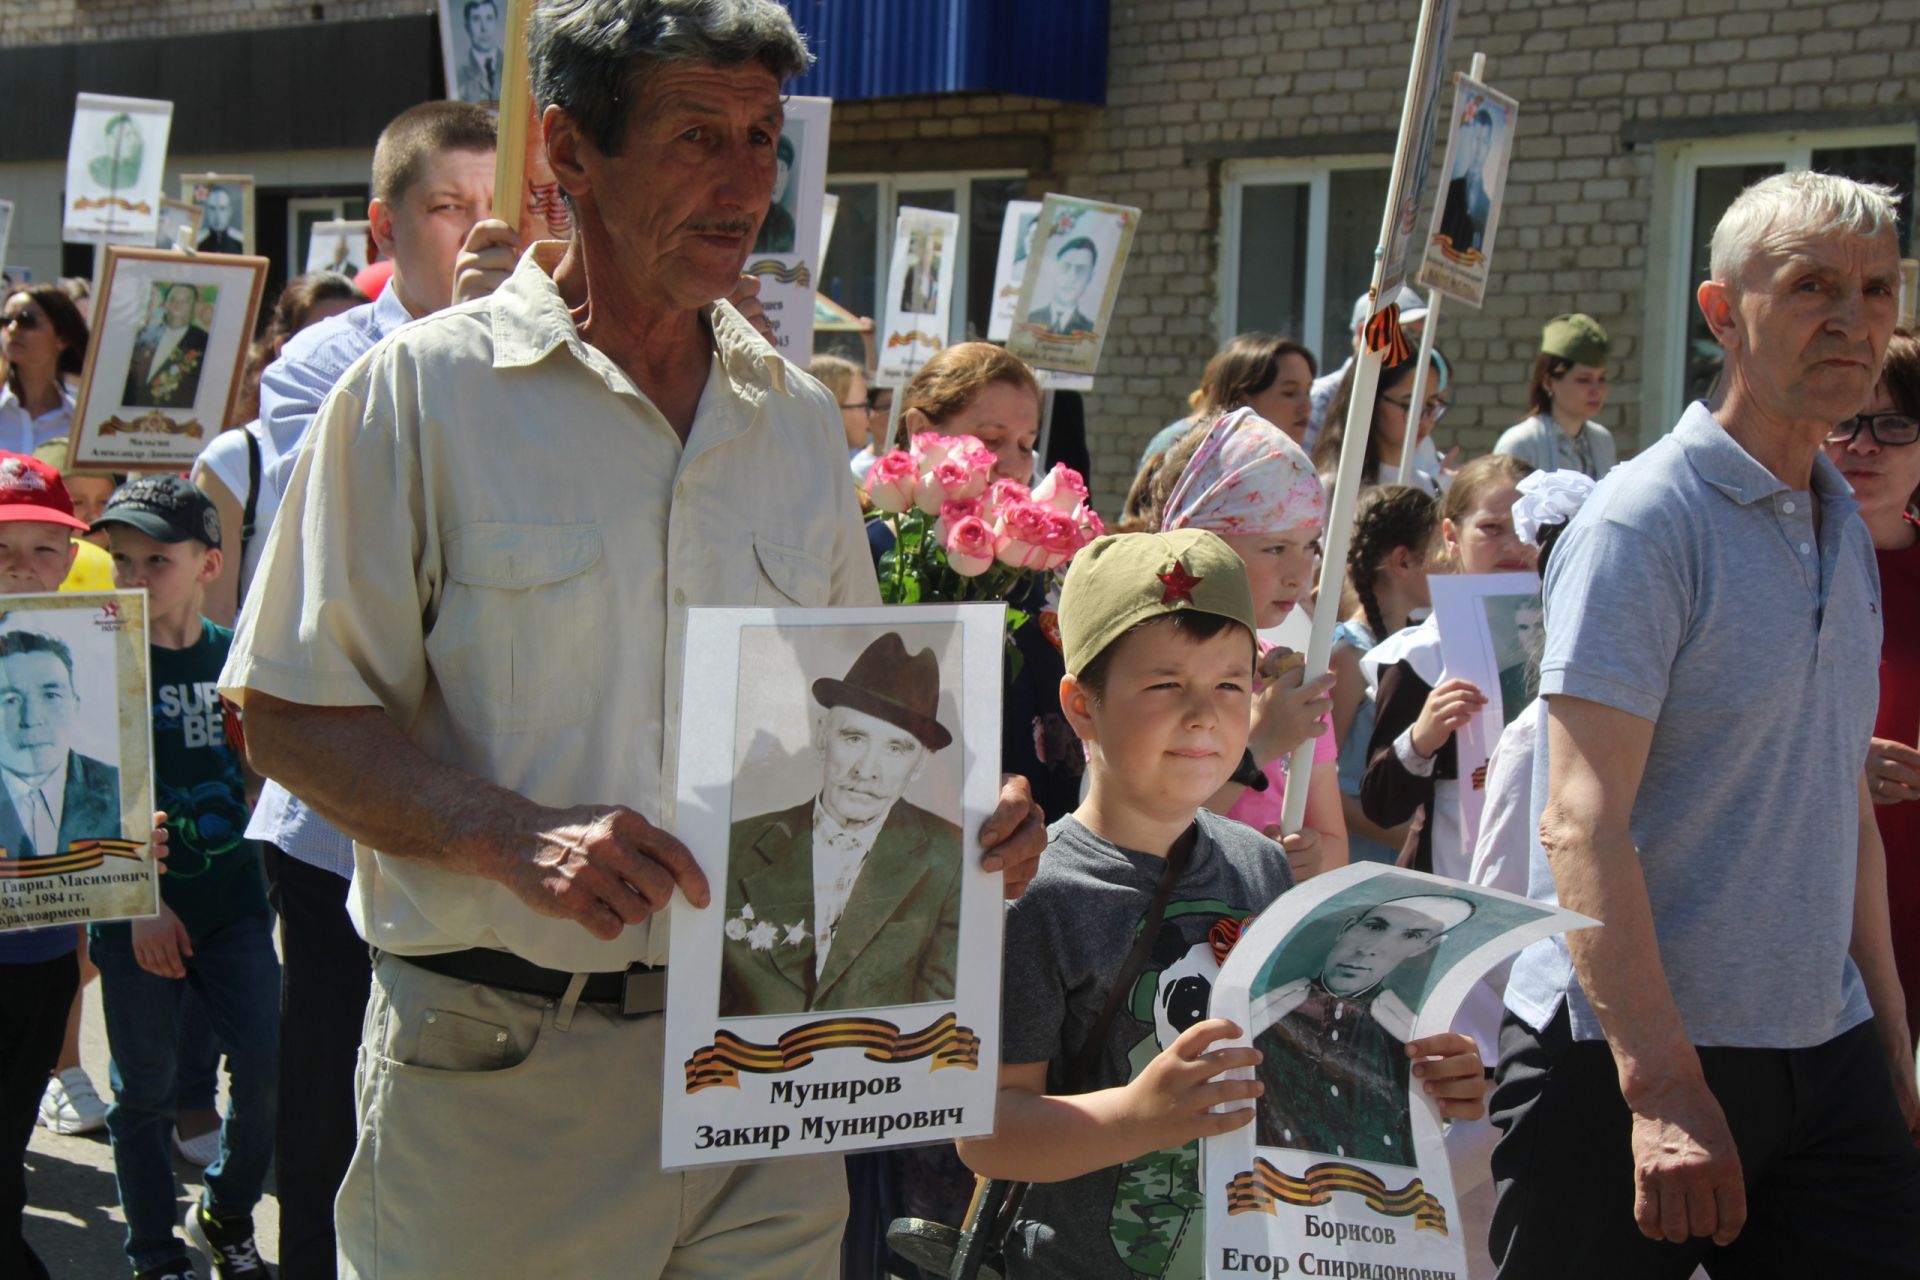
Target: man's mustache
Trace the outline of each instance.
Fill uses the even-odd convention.
[[[753,219],[723,219],[693,223],[688,227],[693,234],[744,235],[754,232],[756,225]]]

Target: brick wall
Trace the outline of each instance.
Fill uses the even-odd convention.
[[[295,25],[315,21],[344,21],[433,12],[433,0],[328,0],[324,4],[291,0],[5,0],[0,6],[0,47],[141,38]]]
[[[1521,101],[1521,118],[1486,306],[1478,313],[1458,304],[1445,311],[1438,341],[1456,367],[1455,405],[1439,435],[1479,452],[1520,415],[1526,372],[1545,320],[1566,310],[1587,310],[1613,337],[1613,391],[1605,418],[1630,451],[1669,425],[1643,420],[1642,355],[1653,222],[1657,143],[1662,139],[1911,122],[1920,112],[1920,0],[1865,0],[1818,6],[1787,0],[1461,0],[1449,65],[1463,71],[1476,48],[1488,53],[1490,82]],[[1232,156],[1316,155],[1349,139],[1380,138],[1396,129],[1418,4],[1396,0],[1361,11],[1311,0],[1113,0],[1107,105],[1091,109],[992,97],[842,104],[835,111],[833,168],[854,171],[840,157],[887,139],[904,169],[954,168],[953,139],[993,140],[1007,156],[1042,134],[1048,144],[1033,186],[1137,205],[1145,210],[1088,415],[1093,438],[1096,499],[1115,508],[1146,438],[1177,414],[1219,340],[1217,301],[1223,165]],[[1441,130],[1419,227],[1429,218],[1445,131]]]

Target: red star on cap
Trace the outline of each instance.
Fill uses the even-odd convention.
[[[1177,560],[1172,569],[1157,576],[1164,586],[1161,603],[1165,605],[1182,602],[1193,603],[1193,591],[1205,579],[1190,574],[1181,561]]]

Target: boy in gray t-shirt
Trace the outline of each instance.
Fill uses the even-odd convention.
[[[979,1174],[1034,1182],[1007,1250],[1010,1277],[1200,1277],[1204,1272],[1198,1138],[1237,1129],[1255,1118],[1250,1106],[1215,1114],[1210,1107],[1260,1096],[1257,1080],[1218,1078],[1261,1059],[1254,1048],[1211,1048],[1242,1033],[1233,1023],[1205,1016],[1220,960],[1250,918],[1293,884],[1283,849],[1251,828],[1201,809],[1239,762],[1249,731],[1254,652],[1252,595],[1238,555],[1212,533],[1184,531],[1102,537],[1076,558],[1063,591],[1059,618],[1068,675],[1062,686],[1062,708],[1089,750],[1090,791],[1078,811],[1054,824],[1038,876],[1007,912],[1001,1089],[995,1135],[960,1143],[961,1157]],[[1450,1032],[1409,1043],[1419,1073],[1447,1116],[1482,1115],[1483,1067],[1470,1038]],[[1148,951],[1080,1079],[1067,1079],[1150,917],[1157,887],[1172,862],[1174,877]],[[1318,838],[1307,831],[1286,840],[1287,851],[1307,855]]]

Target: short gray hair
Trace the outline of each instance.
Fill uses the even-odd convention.
[[[757,60],[768,67],[782,84],[806,71],[813,59],[787,11],[773,0],[538,0],[528,24],[530,84],[537,110],[558,104],[603,153],[614,154],[622,144],[628,109],[645,74],[668,63],[735,65]]]
[[[1860,182],[1841,176],[1802,170],[1771,175],[1746,188],[1736,197],[1713,231],[1710,249],[1710,279],[1735,286],[1767,235],[1781,229],[1819,228],[1862,237],[1876,237],[1896,231],[1898,196],[1890,186]]]

